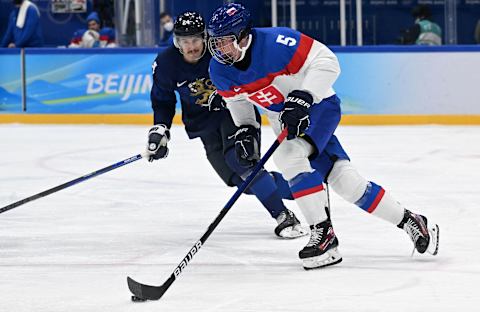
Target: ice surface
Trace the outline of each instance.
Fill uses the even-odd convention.
[[[304,271],[296,254],[309,238],[288,241],[277,239],[273,233],[275,223],[253,196],[242,196],[204,246],[159,302],[132,303],[126,283],[127,274],[144,283],[162,284],[235,191],[224,186],[209,165],[199,140],[189,141],[181,127],[173,127],[170,157],[153,163],[141,160],[101,176],[14,209],[0,215],[0,312],[15,311],[76,311],[338,311],[478,311],[480,305],[479,288],[480,281],[480,127],[440,126],[403,127],[341,127],[337,132],[354,163],[365,176],[382,185],[411,210],[423,213],[440,224],[440,249],[438,257],[410,255],[412,244],[404,232],[385,222],[370,216],[332,194],[332,215],[344,261],[340,264],[323,270]],[[144,150],[147,126],[84,126],[0,125],[0,207],[134,155]],[[263,151],[275,139],[269,128],[263,130]],[[301,215],[293,202],[288,206]],[[266,167],[274,169],[270,161]]]

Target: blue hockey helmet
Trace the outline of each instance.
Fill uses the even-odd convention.
[[[208,34],[212,37],[217,37],[229,35],[235,35],[240,40],[242,36],[247,36],[252,26],[252,20],[250,12],[242,5],[237,3],[228,3],[218,8],[213,14],[208,25]]]
[[[250,12],[242,5],[237,3],[228,3],[218,8],[213,14],[209,22],[207,29],[209,36],[208,48],[210,52],[215,59],[221,63],[230,65],[243,59],[246,51],[250,45],[252,38],[250,32],[253,24]],[[239,46],[239,42],[247,37],[246,45],[242,47]]]

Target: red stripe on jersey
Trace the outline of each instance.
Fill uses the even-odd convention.
[[[319,192],[325,189],[324,188],[323,184],[316,186],[308,189],[296,192],[292,194],[293,198],[295,199],[318,192]]]
[[[382,187],[374,200],[370,206],[367,210],[367,212],[372,213],[377,207],[379,203],[383,197],[385,193],[385,191]]]
[[[108,41],[109,40],[109,36],[107,35],[101,35],[100,38],[101,41]]]
[[[270,73],[265,77],[258,79],[257,80],[247,84],[238,86],[233,86],[228,90],[217,90],[220,95],[227,98],[232,97],[240,93],[246,92],[250,94],[266,87],[271,84],[275,77],[282,75],[290,75],[298,73],[304,64],[307,58],[313,44],[314,40],[311,38],[301,33],[299,45],[295,53],[290,61],[285,68],[279,71],[274,73]]]

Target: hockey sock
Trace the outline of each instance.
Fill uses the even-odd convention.
[[[396,225],[402,220],[404,212],[402,205],[392,198],[390,194],[384,190],[381,186],[373,182],[369,182],[362,176],[358,172],[351,164],[349,160],[338,160],[335,164],[328,178],[329,185],[332,186],[333,190],[348,202],[353,203],[365,211],[392,223]]]
[[[231,178],[230,180],[233,185],[237,186],[237,188],[241,186],[240,185],[245,181],[237,174],[234,174]],[[243,193],[250,195],[253,195],[253,193],[250,188],[247,188]]]
[[[368,182],[365,192],[361,198],[354,203],[362,209],[374,215],[392,223],[396,225],[400,223],[403,217],[404,213],[404,209],[399,202],[395,201],[391,195],[387,192],[380,186],[373,182]]]
[[[290,187],[287,180],[285,180],[285,179],[281,173],[275,171],[271,171],[270,173],[274,179],[275,183],[277,187],[277,190],[282,198],[285,199],[292,200],[294,199],[290,189]]]
[[[325,210],[326,200],[326,193],[323,184],[321,175],[317,171],[301,173],[289,181],[290,188],[294,199],[301,210],[308,224],[311,225],[317,224],[327,219],[328,217]]]

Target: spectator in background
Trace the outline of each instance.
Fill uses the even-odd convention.
[[[162,12],[159,17],[160,17],[160,25],[161,27],[164,31],[162,38],[159,43],[160,46],[167,46],[173,44],[173,35],[174,21],[170,14],[166,12]]]
[[[43,37],[40,25],[40,13],[36,5],[29,1],[25,0],[14,0],[15,9],[11,13],[9,17],[8,28],[1,42],[0,47],[16,48],[33,47],[39,47],[43,46]]]
[[[428,6],[424,5],[419,5],[414,7],[412,11],[412,15],[415,19],[415,25],[403,31],[398,41],[401,44],[409,44],[426,45],[437,46],[442,44],[442,33],[441,29],[439,25],[431,21],[431,12]]]
[[[115,31],[111,28],[105,27],[101,29],[101,22],[97,12],[93,12],[88,15],[87,20],[88,29],[82,29],[75,32],[73,37],[69,45],[70,48],[110,48],[117,47],[115,40]]]

